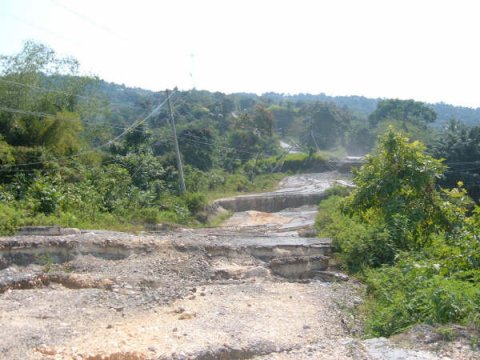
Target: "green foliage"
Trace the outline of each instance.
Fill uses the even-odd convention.
[[[445,159],[445,163],[450,167],[446,174],[445,178],[441,180],[441,185],[448,187],[454,187],[458,181],[462,181],[471,196],[478,202],[480,202],[480,126],[473,127],[469,128],[460,122],[452,119],[446,126],[440,134],[439,138],[432,147],[432,153],[437,157]]]
[[[321,235],[331,236],[343,265],[347,270],[358,273],[367,285],[368,292],[366,329],[369,336],[388,336],[400,332],[417,323],[442,324],[453,322],[476,326],[480,324],[480,243],[480,208],[475,208],[468,217],[472,204],[460,182],[455,189],[440,191],[435,184],[445,167],[440,162],[424,153],[425,147],[417,142],[412,143],[397,133],[389,131],[380,141],[379,145],[364,165],[353,177],[357,188],[345,197],[331,196],[320,204],[317,226]]]
[[[5,141],[4,142],[1,136],[0,137],[0,165],[3,166],[9,166],[13,164],[15,160],[12,147],[8,145]]]
[[[132,182],[132,184],[142,190],[147,190],[157,182],[161,182],[165,174],[165,170],[162,163],[159,158],[153,155],[150,149],[144,149],[134,152],[128,152],[125,156],[118,155],[112,160],[120,167],[127,170]]]
[[[329,169],[327,163],[329,159],[328,157],[320,153],[317,152],[309,155],[300,153],[298,154],[289,154],[284,157],[282,166],[279,169],[279,171],[284,172],[291,172],[295,173],[308,171],[315,172],[319,172],[324,171]]]
[[[30,194],[29,195],[33,203],[33,210],[38,213],[42,213],[47,215],[55,212],[60,203],[61,195],[58,189],[57,179],[52,177],[46,177],[40,176],[33,182],[29,190]]]
[[[4,81],[0,86],[0,97],[2,101],[2,106],[16,110],[13,112],[0,111],[0,132],[8,144],[16,146],[33,146],[46,145],[61,153],[78,144],[78,136],[81,129],[76,112],[79,108],[79,96],[91,81],[87,78],[77,77],[78,67],[78,62],[71,58],[59,58],[53,50],[44,45],[29,41],[25,43],[24,47],[18,55],[0,57],[0,75]],[[55,88],[55,91],[38,91],[40,87]]]
[[[332,196],[337,196],[341,198],[344,197],[348,196],[352,192],[353,188],[345,186],[339,185],[335,185],[325,190],[325,197],[328,198]]]
[[[442,265],[433,260],[419,260],[418,256],[406,255],[395,266],[366,271],[365,278],[371,299],[368,305],[370,316],[367,323],[367,330],[370,336],[389,336],[399,332],[416,323],[443,324],[453,322],[478,325],[480,310],[480,287],[477,282],[468,282],[443,276],[441,272]]]
[[[387,120],[396,120],[405,123],[410,123],[419,126],[424,127],[429,123],[436,121],[437,116],[436,112],[431,108],[427,106],[423,103],[412,100],[389,99],[387,100],[383,100],[378,103],[376,109],[369,117],[369,121],[371,125],[376,125],[380,122]]]
[[[269,157],[256,161],[249,161],[244,168],[245,169],[256,174],[279,172],[288,173],[311,172],[321,172],[330,170],[328,163],[329,157],[326,155],[319,152],[316,152],[311,154],[299,153],[289,154],[285,154],[273,157]]]
[[[356,214],[367,224],[371,219],[384,221],[392,240],[398,249],[406,250],[416,248],[428,242],[433,234],[446,229],[451,224],[443,208],[443,202],[435,186],[435,182],[443,174],[445,167],[441,162],[424,153],[425,146],[418,142],[409,143],[407,139],[390,129],[381,139],[380,144],[371,156],[367,156],[365,165],[358,171],[354,172],[354,183],[358,186],[349,200],[348,211]]]
[[[313,147],[318,150],[321,149],[330,149],[339,144],[343,144],[345,139],[346,132],[350,125],[351,119],[351,115],[347,112],[339,108],[332,104],[318,102],[306,105],[302,110],[304,114],[304,130],[301,136],[301,140],[304,146]]]
[[[49,118],[48,117],[39,133],[39,143],[44,146],[57,156],[62,156],[71,155],[78,152],[81,147],[80,135],[83,129],[83,127],[79,115],[75,113],[62,112],[56,114],[55,117]]]
[[[343,268],[351,272],[359,272],[368,267],[376,267],[394,262],[396,253],[395,247],[384,225],[379,220],[375,223],[365,224],[356,216],[351,217],[344,214],[342,209],[345,199],[337,196],[332,196],[322,202],[319,206],[319,213],[317,217],[316,226],[319,232],[320,236],[331,237],[333,240],[333,246],[339,254]]]
[[[205,195],[201,193],[194,193],[188,192],[190,193],[185,193],[182,197],[189,211],[193,214],[197,213],[198,212],[204,208],[207,204]]]
[[[203,171],[207,171],[211,169],[213,165],[214,147],[214,139],[212,131],[207,128],[198,129],[190,128],[182,131],[179,136],[180,149],[186,163]]]
[[[232,156],[235,160],[239,160],[239,165],[243,164],[251,159],[257,160],[263,155],[270,155],[275,154],[278,150],[278,139],[273,136],[273,117],[270,111],[264,106],[260,104],[252,111],[239,113],[232,121],[230,134],[227,145],[231,148],[230,149],[225,160],[228,161],[225,167],[235,169],[235,163],[232,163]]]
[[[0,234],[13,234],[17,229],[21,220],[24,215],[23,211],[16,210],[14,206],[0,201]]]

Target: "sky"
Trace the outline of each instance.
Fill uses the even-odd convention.
[[[158,91],[177,86],[184,90],[195,88],[213,91],[262,93],[273,92],[289,94],[304,93],[335,95],[360,95],[368,97],[412,99],[434,103],[441,102],[471,107],[480,107],[480,49],[478,42],[480,31],[480,1],[469,0],[222,0],[0,0],[0,54],[7,55],[18,53],[26,40],[35,40],[49,46],[62,56],[72,56],[79,60],[83,73],[97,76],[108,81]]]

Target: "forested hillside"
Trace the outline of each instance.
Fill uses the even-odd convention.
[[[287,173],[332,170],[337,160],[349,155],[365,155],[365,165],[352,174],[356,188],[331,188],[329,198],[319,205],[318,233],[332,238],[341,266],[367,283],[368,295],[365,305],[367,334],[374,336],[388,336],[402,331],[416,323],[457,323],[479,329],[480,234],[480,125],[477,118],[478,110],[459,108],[443,104],[431,105],[413,100],[386,99],[376,100],[359,97],[329,97],[325,95],[231,94],[194,90],[186,91],[154,92],[107,83],[100,79],[78,75],[79,64],[75,59],[59,57],[51,48],[28,41],[18,55],[0,57],[0,234],[13,234],[23,225],[58,225],[71,227],[128,230],[142,230],[161,223],[186,224],[199,227],[210,222],[205,210],[208,200],[238,193],[270,189]],[[179,148],[178,154],[173,137],[175,122]],[[181,185],[181,167],[184,172],[186,192]],[[291,145],[296,151],[287,150],[282,142]]]
[[[242,104],[247,108],[252,102],[265,101],[276,104],[293,103],[323,102],[332,103],[339,107],[349,111],[356,116],[366,118],[375,110],[378,103],[382,99],[369,98],[362,96],[330,96],[323,93],[317,94],[299,94],[295,95],[272,93],[266,93],[260,96],[255,94],[238,93],[230,95],[232,99],[237,99],[238,106],[240,106],[239,101],[243,99]],[[440,125],[452,119],[456,119],[468,125],[480,125],[480,109],[452,105],[444,103],[427,104],[437,113],[437,120],[436,124]],[[117,101],[136,104],[140,97],[153,97],[154,93],[148,90],[136,88],[128,88],[124,86],[101,81],[99,86],[104,94]]]
[[[170,99],[177,128],[181,157],[184,164],[187,194],[180,194],[170,116],[166,92],[155,92],[108,83],[96,78],[79,76],[79,63],[71,58],[61,58],[51,49],[41,44],[28,42],[18,55],[1,57],[0,98],[0,217],[0,231],[9,232],[24,224],[57,223],[72,226],[112,226],[116,224],[142,226],[146,223],[203,221],[202,206],[206,198],[235,191],[247,191],[272,185],[275,178],[268,174],[327,168],[329,159],[353,155],[365,155],[375,146],[378,136],[393,126],[412,139],[425,142],[430,153],[446,159],[449,169],[441,184],[450,186],[460,180],[477,201],[480,193],[479,126],[467,127],[460,116],[443,129],[435,130],[442,116],[466,113],[470,110],[441,105],[442,112],[438,113],[429,105],[411,100],[374,100],[361,97],[329,97],[325,95],[304,95],[286,96],[270,93],[260,96],[242,93],[232,94],[194,90],[188,91],[172,91]],[[280,140],[291,144],[304,154],[288,154],[280,145]]]

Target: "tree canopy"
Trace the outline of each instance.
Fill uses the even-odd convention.
[[[377,105],[377,109],[369,115],[369,121],[371,125],[376,125],[380,122],[387,120],[395,120],[404,123],[410,123],[417,126],[425,127],[427,124],[432,123],[436,120],[437,116],[435,111],[424,103],[411,100],[388,99],[380,101]]]

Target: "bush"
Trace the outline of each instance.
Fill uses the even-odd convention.
[[[55,179],[46,177],[39,177],[32,185],[30,189],[30,195],[34,201],[34,208],[35,212],[46,214],[46,215],[54,213],[59,205],[61,196],[60,192],[58,190]]]
[[[206,199],[204,194],[200,193],[185,193],[182,198],[190,212],[194,214],[203,209],[206,205],[207,204]]]
[[[306,172],[318,172],[330,170],[328,163],[328,156],[320,153],[307,154],[303,153],[297,153],[293,154],[288,154],[284,156],[275,157],[271,157],[259,160],[255,162],[252,160],[248,162],[245,166],[247,170],[256,174],[261,174],[275,172],[289,172],[293,173]]]
[[[333,196],[321,202],[316,222],[316,226],[320,236],[331,237],[333,240],[333,246],[338,253],[344,268],[351,272],[359,272],[365,268],[372,267],[377,267],[386,264],[392,264],[395,259],[395,249],[387,233],[381,223],[367,225],[361,222],[358,218],[346,216],[342,213],[342,203],[344,199],[337,196]]]
[[[243,192],[247,191],[248,183],[249,182],[246,176],[241,174],[232,174],[228,176],[227,177],[225,183],[225,191],[228,191]]]
[[[352,191],[352,188],[350,187],[339,185],[335,185],[325,190],[325,197],[327,198],[333,196],[345,197],[349,195]]]
[[[319,153],[315,153],[311,155],[301,153],[299,154],[289,154],[286,156],[282,166],[279,171],[286,172],[291,172],[296,173],[304,171],[308,171],[317,172],[326,171],[330,170],[328,163],[328,157],[325,155]]]
[[[468,218],[468,210],[471,205],[465,190],[461,188],[439,191],[435,183],[445,169],[441,162],[423,153],[424,146],[417,142],[409,143],[407,139],[390,130],[382,139],[373,156],[367,157],[367,163],[353,176],[357,187],[348,197],[331,196],[320,204],[316,225],[321,234],[332,237],[334,245],[345,268],[352,272],[356,272],[366,281],[369,298],[367,305],[367,334],[373,336],[388,336],[400,332],[416,323],[442,324],[453,322],[478,326],[480,322],[480,231],[480,208],[474,209]],[[330,190],[333,194],[339,190]]]
[[[9,205],[0,203],[0,235],[10,235],[14,233],[17,229],[24,214],[20,211]]]
[[[444,277],[438,274],[438,264],[426,262],[419,262],[412,258],[408,258],[394,266],[367,271],[365,276],[368,292],[371,297],[368,306],[367,333],[372,336],[389,336],[399,332],[416,323],[426,323],[431,324],[455,322],[466,324],[478,322],[480,310],[480,285],[473,283]]]

